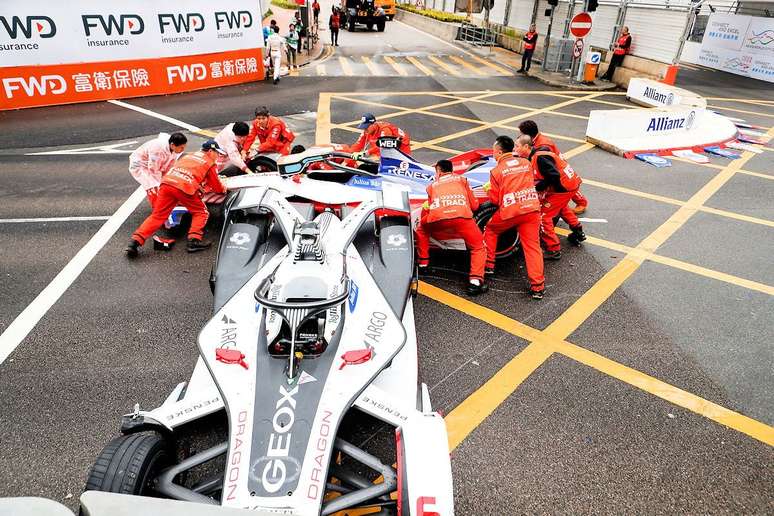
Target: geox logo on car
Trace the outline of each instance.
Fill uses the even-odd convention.
[[[672,118],[668,116],[657,117],[651,118],[648,126],[646,132],[654,131],[654,132],[671,130],[676,129],[690,129],[693,123],[695,116],[695,112],[692,111],[687,117]]]
[[[668,105],[672,105],[674,98],[674,93],[665,94],[660,92],[654,88],[650,87],[646,87],[644,93],[644,97],[648,98],[652,100],[661,104]]]
[[[31,39],[35,36],[45,39],[54,37],[57,32],[56,24],[51,17],[39,15],[37,16],[27,16],[23,17],[15,16],[10,17],[0,16],[0,23],[3,27],[11,39],[17,39],[20,33],[27,39]]]
[[[279,390],[280,397],[275,406],[276,410],[272,418],[272,427],[273,431],[269,436],[268,445],[266,453],[268,460],[260,473],[261,484],[268,493],[276,493],[284,484],[287,478],[288,472],[287,461],[292,438],[291,430],[295,422],[295,416],[296,400],[292,397],[297,394],[299,389],[298,385],[288,392],[281,384]]]

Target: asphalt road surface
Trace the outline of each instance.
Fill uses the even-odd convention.
[[[306,146],[321,137],[347,143],[357,136],[351,125],[365,110],[390,119],[410,132],[418,157],[427,162],[452,153],[491,144],[496,134],[514,134],[519,120],[531,118],[553,137],[585,180],[583,191],[591,202],[584,224],[589,240],[581,247],[564,246],[562,260],[547,263],[547,296],[539,303],[527,298],[522,258],[500,265],[489,294],[470,300],[461,295],[467,262],[464,255],[433,256],[435,270],[422,284],[416,307],[421,375],[449,426],[457,514],[588,513],[720,513],[771,514],[774,503],[774,352],[772,243],[774,155],[771,149],[733,161],[713,157],[709,167],[675,160],[671,168],[658,169],[582,144],[589,110],[630,106],[620,91],[597,96],[550,89],[530,79],[513,76],[481,76],[474,73],[373,77],[365,64],[350,78],[328,66],[326,76],[288,77],[277,87],[262,83],[173,96],[125,101],[209,131],[248,117],[255,105],[266,104],[288,120]],[[100,449],[117,434],[119,418],[137,403],[153,408],[190,373],[196,357],[195,337],[212,312],[207,280],[215,253],[187,254],[181,244],[167,254],[144,249],[140,260],[127,261],[122,251],[131,232],[149,212],[126,168],[128,151],[160,131],[177,130],[174,125],[116,104],[97,103],[0,113],[0,149],[0,323],[6,347],[13,321],[26,321],[31,329],[0,365],[0,496],[45,496],[75,507],[89,467]],[[725,74],[691,70],[679,85],[706,95],[716,110],[761,126],[771,137],[774,107],[754,89]],[[456,52],[437,41],[425,52]],[[387,27],[385,43],[398,46],[392,25]],[[191,147],[201,142],[205,132],[191,135]]]

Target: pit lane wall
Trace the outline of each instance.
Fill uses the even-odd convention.
[[[706,146],[722,144],[734,138],[737,134],[737,129],[733,122],[723,116],[703,108],[687,106],[674,106],[669,107],[646,109],[597,110],[590,112],[586,135],[586,140],[610,152],[629,158],[638,153],[649,153],[666,154],[679,149],[702,149]]]
[[[0,110],[167,94],[236,84],[263,79],[261,8],[258,0],[189,0],[172,4],[149,0],[110,2],[102,0],[36,0],[32,2],[0,1]]]

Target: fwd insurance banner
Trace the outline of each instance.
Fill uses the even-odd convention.
[[[182,2],[160,2],[156,0],[111,1],[97,0],[36,0],[32,1],[0,1],[0,109],[7,109],[172,93],[235,84],[262,79],[264,74],[261,51],[263,43],[259,0],[186,0]]]
[[[729,14],[711,14],[703,37],[698,63],[709,67],[774,83],[774,18],[766,18]]]

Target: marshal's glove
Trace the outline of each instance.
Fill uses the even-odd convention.
[[[354,152],[351,156],[353,160],[359,160],[365,156],[366,154],[367,153],[363,151],[359,151],[358,152]]]
[[[425,210],[429,210],[430,207],[429,202],[430,201],[425,201],[422,205],[422,209]]]
[[[485,192],[489,192],[491,189],[491,183],[489,182],[485,182],[482,187]]]

